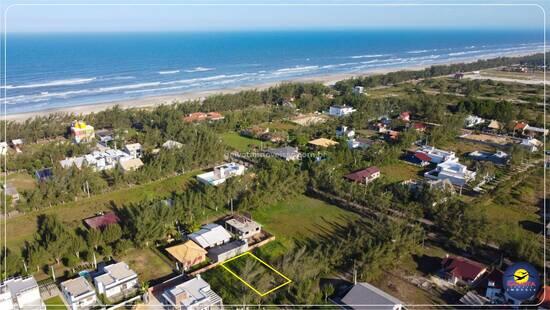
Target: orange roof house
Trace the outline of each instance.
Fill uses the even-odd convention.
[[[190,123],[197,122],[201,122],[206,120],[215,121],[224,119],[224,117],[221,113],[217,112],[210,112],[206,113],[202,112],[195,112],[190,114],[183,118],[184,121]]]
[[[204,262],[206,258],[207,251],[191,240],[189,240],[181,244],[167,248],[166,247],[166,251],[179,262],[182,264],[184,271],[195,265]]]

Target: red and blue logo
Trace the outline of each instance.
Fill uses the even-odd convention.
[[[531,264],[524,262],[518,262],[505,270],[503,278],[503,286],[507,294],[516,300],[523,301],[531,299],[539,290],[541,283],[539,273]]]

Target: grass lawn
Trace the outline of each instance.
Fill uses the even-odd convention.
[[[63,301],[60,296],[55,296],[44,301],[47,310],[62,310],[67,309],[67,308],[63,302]]]
[[[37,228],[37,216],[41,214],[58,214],[60,219],[72,227],[76,227],[82,224],[82,219],[92,216],[98,212],[111,209],[113,205],[117,206],[159,197],[167,197],[174,191],[180,191],[184,189],[193,175],[198,172],[194,171],[181,175],[145,184],[97,195],[74,202],[30,212],[7,220],[7,245],[11,248],[21,247],[25,241],[31,239]]]
[[[264,226],[265,230],[276,236],[276,240],[259,249],[263,256],[267,255],[273,257],[283,254],[298,241],[317,236],[329,234],[335,230],[340,225],[344,225],[359,218],[359,215],[342,209],[319,200],[304,196],[300,196],[296,198],[270,206],[262,207],[252,211],[252,217]]]
[[[34,178],[28,174],[24,173],[14,173],[8,175],[7,178],[8,183],[9,183],[16,187],[16,189],[20,192],[26,190],[31,190],[35,188],[36,187],[36,183]]]
[[[138,275],[140,281],[147,281],[169,275],[172,273],[172,266],[169,265],[155,253],[151,249],[145,248],[143,249],[133,249],[123,256],[118,258],[118,260],[126,262]]]
[[[221,138],[224,144],[238,151],[243,152],[248,151],[254,147],[260,147],[262,144],[262,141],[255,139],[244,137],[235,132],[232,131],[221,134]],[[263,145],[267,145],[264,141]]]
[[[380,167],[381,173],[384,178],[391,183],[400,182],[406,180],[412,179],[416,179],[420,176],[419,173],[425,169],[403,162],[397,162],[399,163],[391,164],[386,166]]]

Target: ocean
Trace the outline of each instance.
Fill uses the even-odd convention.
[[[1,86],[5,93],[6,111],[11,114],[153,96],[254,85],[303,77],[345,73],[363,73],[374,69],[433,64],[529,52],[542,52],[543,40],[541,31],[487,30],[318,30],[314,31],[208,32],[182,33],[118,33],[8,34],[6,49],[6,84]]]

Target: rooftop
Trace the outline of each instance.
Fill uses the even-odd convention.
[[[322,138],[318,138],[320,139],[315,139],[308,142],[308,144],[320,147],[328,147],[336,145],[340,144],[339,143],[330,139]]]
[[[454,256],[450,256],[442,259],[442,265],[443,271],[449,273],[454,276],[463,280],[468,281],[474,280],[478,275],[487,268],[482,264],[468,259],[463,257]]]
[[[90,284],[84,277],[80,276],[79,277],[62,282],[61,285],[62,289],[67,292],[67,293],[73,297],[78,297],[82,295],[90,293],[94,293],[95,295],[95,292],[93,288]]]
[[[227,240],[231,240],[231,236],[227,230],[221,226],[217,224],[207,224],[203,225],[199,231],[189,234],[188,237],[204,248],[210,247],[219,243],[222,243]]]
[[[129,267],[125,262],[117,262],[119,263],[112,264],[104,267],[105,273],[95,278],[95,280],[102,283],[106,286],[118,282],[124,281],[124,280],[137,277],[137,274],[131,269]]]
[[[182,263],[195,260],[198,257],[206,255],[207,251],[205,250],[192,240],[188,240],[181,244],[167,248],[166,247],[166,251],[177,260]]]
[[[194,278],[169,289],[167,289],[163,295],[167,296],[170,300],[178,306],[182,305],[188,308],[193,305],[201,303],[201,306],[215,304],[221,302],[221,298],[216,293],[212,291],[209,284],[198,276],[199,277]]]
[[[119,223],[120,221],[119,217],[113,212],[107,212],[107,213],[93,217],[85,219],[84,221],[87,226],[94,229],[100,229],[104,228],[109,225]]]
[[[355,284],[352,288],[341,300],[343,303],[353,309],[365,309],[369,306],[373,309],[384,309],[391,310],[395,309],[394,306],[404,304],[401,301],[378,288],[365,282]]]
[[[257,229],[261,225],[256,222],[248,218],[240,216],[241,217],[235,217],[230,219],[226,221],[226,224],[231,226],[237,230],[243,232],[252,231]]]
[[[346,178],[352,181],[359,182],[364,182],[366,178],[370,178],[373,174],[380,173],[380,169],[377,167],[373,166],[368,168],[356,171],[344,176]]]

